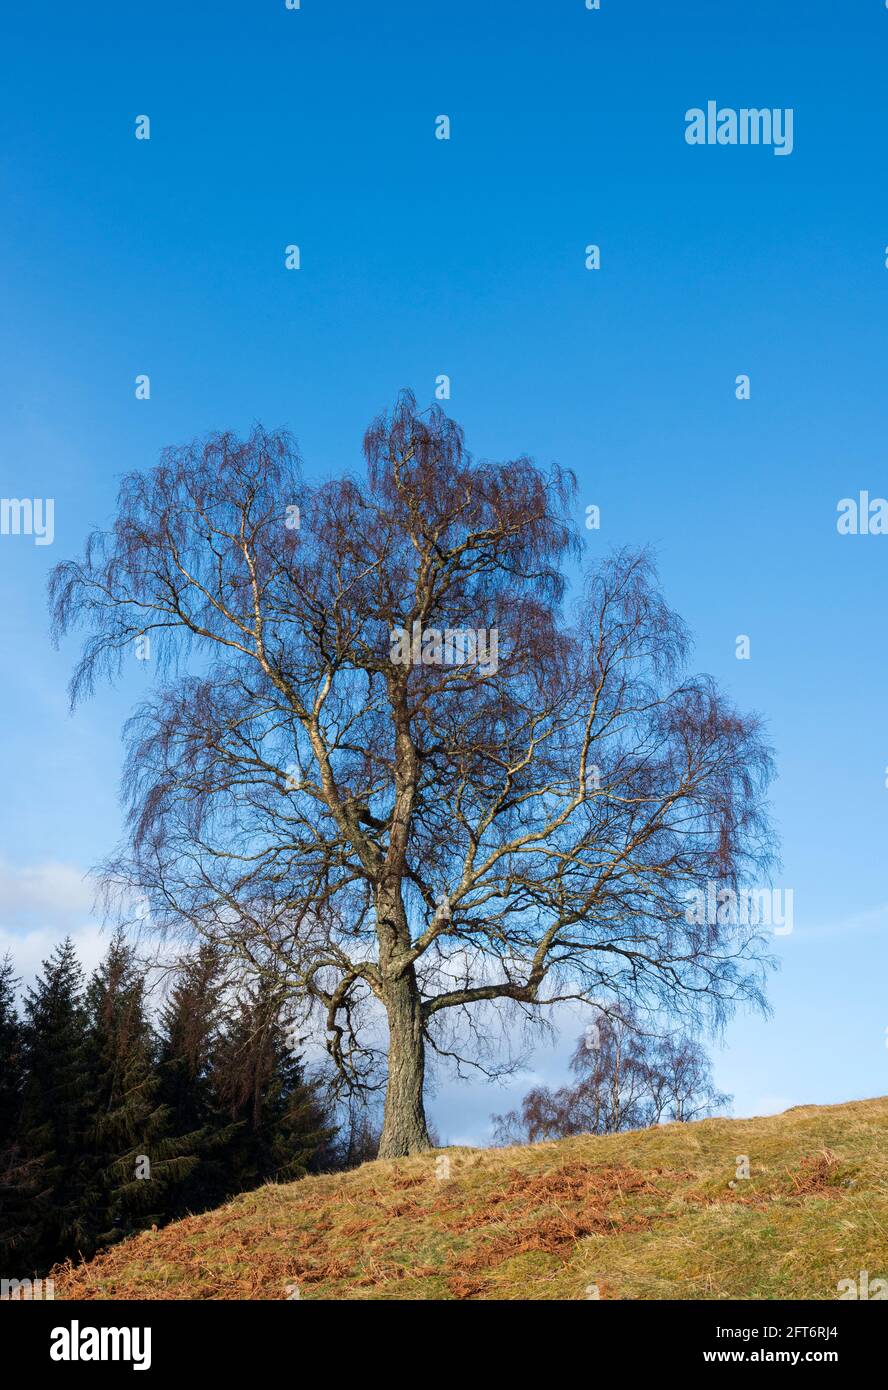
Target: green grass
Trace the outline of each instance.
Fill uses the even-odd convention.
[[[301,1299],[711,1299],[836,1299],[839,1279],[888,1278],[888,1097],[828,1107],[799,1107],[778,1116],[746,1120],[715,1120],[500,1150],[452,1148],[409,1159],[369,1163],[355,1171],[260,1188],[216,1210],[124,1242],[86,1264],[55,1269],[56,1298],[137,1299],[285,1299],[297,1292]],[[450,1159],[450,1179],[436,1178],[436,1159],[442,1152]],[[751,1178],[734,1179],[738,1155],[748,1155]]]

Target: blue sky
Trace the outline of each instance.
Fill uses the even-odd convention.
[[[451,411],[477,455],[557,460],[579,475],[578,522],[591,502],[601,507],[601,531],[587,533],[591,555],[625,543],[654,543],[666,594],[696,634],[695,663],[766,719],[780,769],[773,802],[784,850],[778,884],[794,889],[794,933],[774,942],[783,969],[771,982],[772,1019],[737,1018],[716,1056],[716,1080],[743,1114],[888,1092],[888,887],[883,876],[888,825],[885,602],[888,537],[837,535],[836,502],[861,490],[888,496],[884,359],[888,305],[888,186],[886,182],[888,11],[879,3],[672,3],[565,0],[435,4],[305,0],[295,13],[280,0],[142,6],[49,4],[3,21],[2,144],[0,451],[3,496],[55,498],[55,543],[0,535],[1,697],[5,778],[0,813],[0,931],[27,969],[69,927],[90,956],[100,945],[82,876],[118,839],[119,725],[151,674],[136,664],[124,683],[68,717],[65,687],[74,649],[51,650],[43,596],[49,567],[78,549],[88,528],[111,520],[119,475],[154,462],[161,447],[217,427],[290,426],[314,477],[358,464],[363,427],[405,385],[430,402],[439,373],[452,378]],[[794,150],[787,158],[766,147],[688,146],[684,113],[713,99],[721,106],[794,109]],[[488,1113],[507,1108],[528,1085],[527,1075],[508,1090],[443,1082],[431,1107],[442,1138],[484,1141]],[[532,1060],[532,1076],[561,1081],[573,1028]],[[284,270],[286,244],[301,246],[301,270]],[[151,115],[151,141],[134,139],[135,117]],[[586,244],[601,246],[601,270],[584,269]],[[135,400],[137,374],[151,375],[151,401]],[[451,116],[451,140],[434,139],[437,115]],[[735,659],[736,635],[750,636],[751,660]],[[734,397],[739,373],[750,375],[751,399]]]

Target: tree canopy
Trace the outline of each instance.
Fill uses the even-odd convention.
[[[731,886],[768,867],[771,839],[764,800],[772,765],[758,718],[738,713],[709,678],[689,672],[687,629],[662,598],[650,555],[621,551],[587,567],[575,601],[566,603],[565,569],[584,555],[573,521],[574,478],[557,466],[545,472],[524,456],[500,463],[473,460],[456,423],[405,393],[365,433],[363,473],[307,482],[292,437],[255,428],[245,440],[223,433],[164,453],[157,468],[124,478],[114,527],[91,535],[82,558],[57,566],[50,587],[56,633],[85,629],[84,650],[70,688],[74,701],[122,669],[138,640],[151,642],[159,680],[128,724],[125,777],[129,839],[109,867],[109,880],[146,894],[158,926],[187,929],[228,956],[274,972],[317,1023],[343,1079],[359,1088],[379,1081],[377,1015],[387,1023],[387,1093],[381,1152],[389,1157],[428,1146],[423,1096],[426,1045],[449,1057],[492,1066],[484,1025],[504,1006],[530,1013],[561,999],[618,1000],[684,1017],[723,1016],[740,1000],[760,1002],[764,949],[756,924],[689,921],[687,894],[715,880]]]

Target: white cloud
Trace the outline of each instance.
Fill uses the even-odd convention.
[[[70,935],[75,944],[80,960],[87,972],[91,971],[104,953],[107,940],[93,911],[94,885],[82,867],[51,861],[39,865],[18,867],[0,860],[0,957],[10,952],[17,972],[27,986],[39,971],[41,964],[61,940]]]
[[[56,862],[49,862],[36,866],[19,868],[0,860],[0,921],[5,925],[19,924],[22,919],[48,913],[81,919],[91,915],[95,887],[84,871],[78,867]]]
[[[16,976],[22,980],[24,987],[28,987],[39,973],[43,962],[49,958],[55,948],[66,936],[70,936],[75,946],[78,958],[87,975],[91,973],[107,950],[108,937],[97,924],[87,924],[80,928],[56,931],[48,928],[31,931],[10,931],[0,927],[0,959],[8,952],[14,964]]]

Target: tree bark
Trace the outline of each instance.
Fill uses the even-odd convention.
[[[425,1116],[423,1092],[424,1088],[425,1050],[421,1018],[421,999],[412,965],[407,972],[388,982],[385,993],[389,1032],[388,1073],[383,1127],[379,1150],[379,1158],[395,1158],[423,1152],[432,1147]]]

